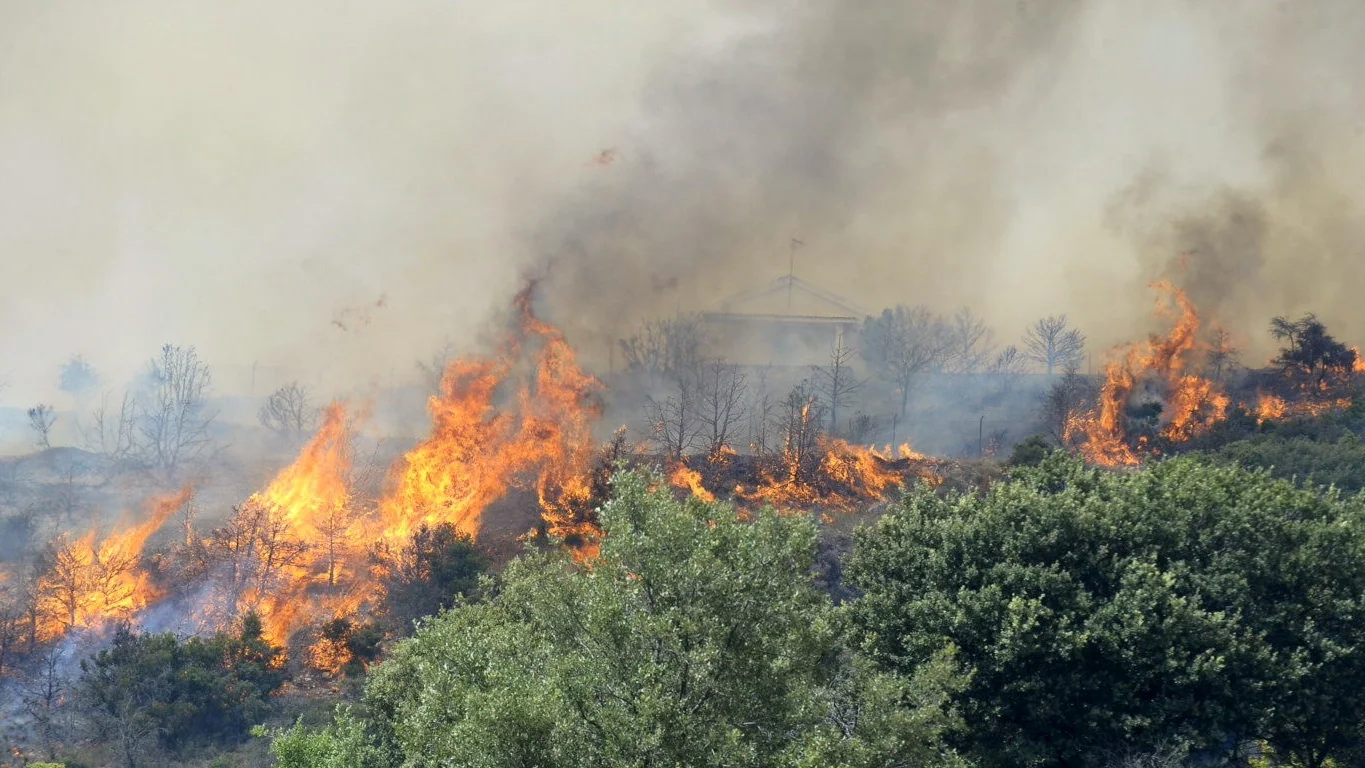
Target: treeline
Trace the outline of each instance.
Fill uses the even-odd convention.
[[[483,599],[463,602],[429,621],[373,671],[360,699],[322,727],[297,726],[274,734],[272,748],[283,767],[420,765],[539,766],[1075,766],[1215,764],[1351,765],[1365,758],[1365,651],[1357,643],[1365,627],[1365,502],[1238,467],[1184,457],[1123,474],[1090,469],[1058,451],[981,492],[947,496],[913,490],[874,526],[860,531],[843,569],[855,598],[837,605],[813,582],[819,530],[808,518],[763,513],[741,521],[727,505],[677,500],[658,477],[633,471],[616,475],[615,498],[600,511],[604,537],[599,557],[580,566],[557,554],[525,555],[483,586]]]
[[[995,332],[967,308],[945,317],[921,306],[898,305],[866,319],[856,332],[834,340],[824,363],[812,366],[795,380],[792,371],[741,365],[726,357],[727,339],[717,339],[701,315],[681,315],[643,323],[635,332],[617,343],[624,371],[632,377],[640,413],[639,432],[645,444],[676,462],[691,454],[714,457],[731,450],[761,457],[780,452],[806,432],[822,432],[860,444],[906,437],[905,419],[925,377],[934,374],[983,374],[987,380],[973,396],[972,412],[1005,405],[1025,374],[1076,372],[1084,361],[1087,338],[1062,315],[1041,318],[1026,328],[1017,343],[999,344]],[[993,429],[992,447],[1003,448],[1012,435]]]

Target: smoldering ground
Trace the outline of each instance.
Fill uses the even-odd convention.
[[[548,275],[542,294],[549,315],[592,352],[644,316],[709,307],[717,298],[786,273],[790,238],[802,239],[797,274],[872,309],[898,302],[972,306],[1009,338],[1037,315],[1067,311],[1100,345],[1129,338],[1148,321],[1147,280],[1170,269],[1179,253],[1200,306],[1254,345],[1269,315],[1313,309],[1347,336],[1365,320],[1351,289],[1360,276],[1361,91],[1355,81],[1365,12],[1348,0],[1210,6],[1187,0],[1135,4],[1114,0],[915,2],[753,0],[741,3],[425,3],[192,6],[151,0],[114,5],[4,3],[0,51],[0,282],[6,400],[47,398],[56,363],[81,350],[107,371],[130,372],[163,341],[197,345],[219,365],[284,367],[341,391],[402,377],[446,337],[465,345],[528,273]],[[385,307],[339,328],[382,296]]]

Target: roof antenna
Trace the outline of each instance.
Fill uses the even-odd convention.
[[[789,271],[787,285],[787,311],[789,315],[792,310],[792,292],[794,281],[794,260],[796,250],[804,245],[803,242],[793,237],[791,240],[789,256]]]

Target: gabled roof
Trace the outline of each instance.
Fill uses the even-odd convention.
[[[809,312],[798,313],[805,316],[848,317],[859,319],[868,316],[866,312],[849,301],[832,293],[814,286],[792,275],[785,275],[758,289],[733,295],[721,301],[718,306],[719,310],[726,313],[743,313],[743,305],[752,304],[764,299],[781,298],[799,295],[803,297],[816,299],[832,310],[828,315],[814,315]]]

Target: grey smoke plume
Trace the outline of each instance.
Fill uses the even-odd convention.
[[[1068,311],[1098,343],[1125,340],[1144,327],[1151,298],[1142,286],[1186,251],[1186,278],[1204,310],[1250,343],[1260,343],[1269,315],[1313,309],[1350,340],[1365,318],[1352,289],[1362,277],[1362,94],[1358,81],[1365,10],[1350,0],[1210,4],[1189,0],[984,0],[888,3],[863,0],[620,3],[609,0],[351,4],[329,2],[196,4],[143,0],[107,5],[0,2],[0,371],[12,384],[4,399],[31,402],[49,395],[58,361],[81,350],[107,371],[131,371],[163,341],[194,345],[218,365],[292,367],[341,390],[414,373],[412,363],[448,338],[465,343],[529,273],[545,273],[545,309],[591,351],[644,315],[698,308],[786,273],[789,238],[801,238],[797,273],[872,310],[897,302],[974,306],[1008,339],[1036,316]]]
[[[943,311],[967,303],[992,320],[1007,339],[1038,315],[1068,311],[1100,345],[1130,339],[1147,329],[1153,278],[1168,277],[1189,288],[1204,314],[1257,353],[1266,350],[1265,323],[1275,314],[1315,310],[1348,337],[1365,323],[1365,310],[1350,296],[1365,267],[1353,244],[1361,241],[1362,94],[1356,78],[1365,11],[1351,2],[1263,3],[1212,6],[1191,0],[1023,2],[794,3],[725,53],[659,71],[641,122],[614,173],[545,216],[541,243],[562,261],[558,314],[614,332],[625,318],[694,306],[785,273],[789,236],[810,244],[799,255],[799,273],[873,309],[897,302],[926,302]]]

